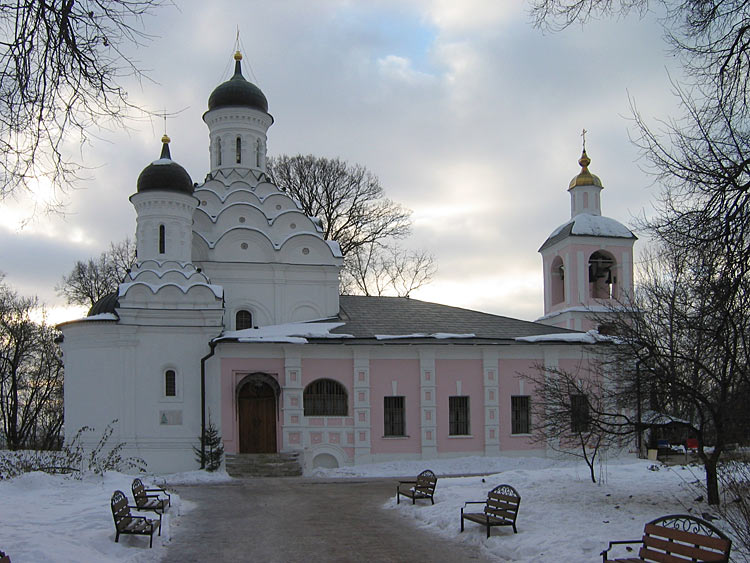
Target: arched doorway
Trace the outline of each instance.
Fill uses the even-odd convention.
[[[240,453],[277,453],[276,424],[276,408],[278,383],[272,378],[265,374],[252,374],[244,379],[240,384],[238,397],[239,438]]]

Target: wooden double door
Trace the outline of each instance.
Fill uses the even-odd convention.
[[[241,387],[238,398],[240,453],[277,453],[276,424],[276,395],[273,388],[267,383],[262,381],[252,380],[247,382]]]

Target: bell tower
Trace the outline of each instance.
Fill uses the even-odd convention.
[[[582,154],[578,162],[582,170],[569,182],[568,190],[571,200],[571,219],[552,232],[539,250],[543,260],[544,288],[544,315],[536,321],[558,327],[585,331],[593,329],[604,330],[601,320],[614,309],[626,308],[629,297],[633,291],[633,247],[637,237],[623,224],[601,214],[601,195],[603,185],[600,179],[589,171],[591,160],[585,151],[585,137]]]

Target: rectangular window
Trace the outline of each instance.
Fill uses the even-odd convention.
[[[583,394],[571,395],[571,431],[574,433],[580,433],[587,432],[589,428],[589,407],[586,395]]]
[[[511,396],[511,434],[530,434],[530,396]]]
[[[405,396],[386,396],[384,399],[384,436],[405,436]]]
[[[176,397],[176,374],[174,370],[167,370],[165,373],[165,396],[170,397]]]
[[[470,417],[469,400],[469,396],[451,396],[449,399],[449,435],[470,435],[470,427],[469,423]]]

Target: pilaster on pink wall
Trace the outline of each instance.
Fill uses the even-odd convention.
[[[418,359],[382,359],[370,361],[370,375],[371,433],[371,450],[372,454],[389,453],[421,453],[420,428],[420,364]],[[395,395],[405,397],[405,421],[407,438],[384,438],[384,402],[383,397],[394,395],[394,381],[395,383]]]
[[[464,359],[460,360],[438,359],[435,364],[436,395],[438,399],[437,409],[437,444],[439,453],[462,452],[484,452],[484,400],[483,377],[483,363],[481,359]],[[449,437],[449,396],[469,396],[470,422],[470,437]],[[460,393],[457,384],[460,380]]]
[[[243,377],[251,373],[262,372],[276,378],[282,388],[283,387],[284,359],[260,358],[221,358],[221,365],[221,433],[226,453],[238,453],[239,447],[237,401],[237,386]],[[282,432],[280,413],[277,412],[276,438],[277,450],[280,448]],[[280,397],[276,407],[281,409],[281,399]]]

